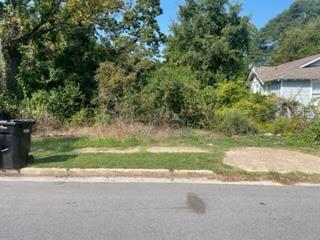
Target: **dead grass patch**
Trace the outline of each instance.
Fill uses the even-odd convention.
[[[171,138],[180,136],[185,130],[183,129],[173,129],[169,127],[165,126],[150,126],[137,123],[128,124],[121,122],[115,122],[117,123],[106,125],[96,125],[88,127],[84,127],[63,129],[41,129],[41,131],[36,131],[34,135],[41,137],[53,137],[76,138],[92,138],[99,139],[112,138],[116,139],[135,138],[141,138],[146,139],[157,142],[163,142]]]

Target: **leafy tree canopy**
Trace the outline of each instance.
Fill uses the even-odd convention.
[[[300,28],[306,25],[310,21],[314,19],[320,15],[320,0],[295,0],[289,8],[271,20],[270,20],[268,24],[259,31],[255,38],[251,56],[252,61],[258,64],[266,64],[270,63],[270,58],[272,50],[277,46],[279,39],[283,37],[283,32],[290,28],[296,27]]]
[[[290,28],[283,33],[281,38],[277,46],[272,53],[272,64],[279,64],[305,57],[317,54],[320,52],[320,18],[318,18],[311,22],[302,28]]]
[[[166,50],[166,56],[168,61],[176,65],[189,66],[195,71],[201,83],[205,85],[213,85],[217,81],[219,73],[229,76],[239,74],[244,68],[244,58],[247,53],[249,45],[251,28],[249,21],[249,17],[243,17],[239,15],[242,6],[236,4],[232,4],[227,0],[188,0],[184,5],[180,7],[179,16],[179,21],[172,25],[172,35],[168,39],[168,46]]]

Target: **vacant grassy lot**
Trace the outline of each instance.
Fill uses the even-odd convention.
[[[168,169],[172,170],[177,169],[197,170],[201,169],[213,170],[221,179],[232,180],[272,180],[287,183],[302,181],[316,182],[320,182],[320,175],[307,175],[299,173],[286,174],[270,173],[249,173],[223,164],[222,160],[225,152],[231,148],[238,147],[262,147],[287,148],[320,155],[320,149],[306,146],[299,146],[292,140],[282,137],[251,136],[243,137],[227,137],[215,136],[210,132],[191,130],[183,130],[170,135],[166,139],[155,140],[146,136],[136,137],[130,137],[118,139],[109,137],[103,138],[64,137],[62,138],[34,138],[32,144],[32,153],[35,157],[35,163],[31,166],[38,167],[79,168],[105,168]],[[79,154],[74,152],[75,149],[90,147],[113,147],[122,148],[137,147],[141,147],[141,152],[128,154],[119,154],[87,153]],[[151,146],[179,146],[198,147],[209,150],[209,153],[150,153],[143,150]]]

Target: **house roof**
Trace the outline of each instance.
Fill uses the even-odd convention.
[[[316,80],[320,80],[320,67],[307,67],[315,62],[320,61],[320,54],[319,54],[308,57],[276,66],[272,66],[268,67],[266,66],[258,67],[254,67],[249,77],[250,79],[253,74],[258,76],[261,81],[266,82],[277,80]]]

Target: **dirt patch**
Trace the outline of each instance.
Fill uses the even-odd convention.
[[[128,154],[137,153],[141,151],[141,149],[137,147],[135,148],[129,148],[125,149],[115,148],[86,148],[78,149],[74,150],[74,152],[79,153],[105,153],[122,154]]]
[[[208,153],[208,150],[200,148],[192,147],[151,147],[145,150],[148,152],[153,153]]]
[[[134,147],[136,148],[125,148],[127,149],[119,148],[87,148],[77,149],[73,151],[76,153],[103,153],[124,154],[129,154],[141,152],[143,150],[139,147]],[[204,149],[192,147],[152,147],[145,149],[146,152],[155,153],[206,153],[209,151]]]
[[[223,163],[229,165],[248,171],[253,172],[277,172],[281,173],[298,172],[310,174],[316,173],[320,174],[320,157],[295,151],[282,149],[262,148],[239,148],[235,149],[232,149],[226,153]]]

